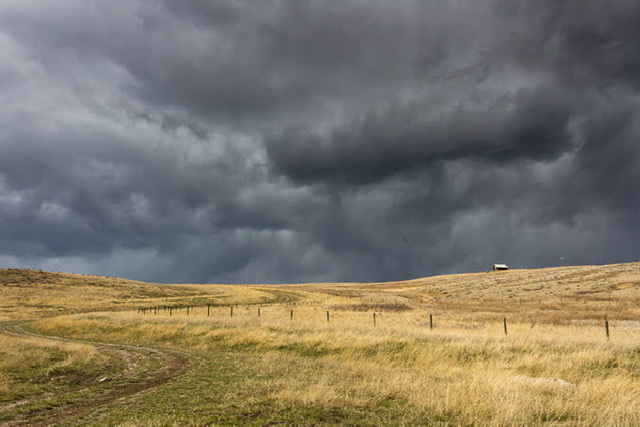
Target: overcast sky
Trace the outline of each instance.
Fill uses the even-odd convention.
[[[484,271],[497,261],[518,268],[639,261],[640,253],[640,2],[633,0],[393,0],[331,1],[157,0],[0,0],[0,265],[115,276],[158,282],[261,283],[398,280],[438,274]]]

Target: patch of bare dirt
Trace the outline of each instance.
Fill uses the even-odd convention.
[[[155,348],[105,343],[89,343],[96,346],[101,352],[107,353],[124,363],[124,368],[111,372],[106,372],[98,378],[81,378],[69,399],[59,399],[60,396],[50,395],[40,396],[0,405],[0,411],[23,406],[25,410],[12,420],[0,423],[0,426],[29,425],[48,425],[60,423],[73,417],[77,417],[118,400],[161,386],[185,372],[191,362],[189,356],[182,353]],[[32,336],[54,340],[87,344],[88,342],[37,334],[24,330],[20,324],[4,325],[4,332],[21,336]]]

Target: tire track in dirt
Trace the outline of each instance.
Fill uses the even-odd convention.
[[[56,403],[56,395],[44,396],[40,395],[14,402],[0,404],[0,411],[14,408],[25,407],[25,411],[9,421],[0,422],[0,426],[29,425],[49,425],[63,422],[73,417],[81,416],[118,400],[149,391],[165,384],[186,372],[193,362],[203,363],[202,359],[185,352],[132,345],[85,341],[35,333],[24,329],[25,322],[11,322],[0,325],[3,333],[23,337],[30,337],[68,343],[75,343],[92,345],[102,352],[108,353],[123,361],[125,368],[111,376],[107,372],[97,383],[73,390],[73,398]],[[150,361],[159,366],[149,370],[143,369]],[[36,408],[28,409],[29,404],[37,403]]]

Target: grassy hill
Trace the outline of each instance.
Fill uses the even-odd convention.
[[[31,319],[58,314],[104,310],[131,310],[141,305],[147,304],[175,305],[230,304],[240,301],[250,300],[258,302],[271,300],[272,294],[265,294],[258,289],[251,289],[245,286],[206,285],[184,284],[177,285],[148,283],[111,277],[72,274],[23,269],[0,269],[0,321]]]
[[[565,267],[440,276],[385,283],[326,283],[285,285],[157,285],[111,278],[22,270],[0,270],[0,315],[3,319],[0,350],[0,423],[44,423],[144,425],[191,424],[426,424],[541,425],[545,424],[640,425],[640,262],[614,265]]]

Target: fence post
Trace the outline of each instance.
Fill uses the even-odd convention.
[[[257,311],[258,317],[260,317],[261,313],[261,309],[259,306]]]
[[[230,309],[230,317],[233,317],[233,306],[231,306]]]
[[[607,339],[611,339],[610,338],[609,324],[608,320],[605,320],[605,330]]]
[[[326,313],[327,322],[329,323],[330,319],[330,313],[328,310]]]
[[[293,320],[293,310],[291,310],[290,313],[290,320]]]
[[[507,334],[507,321],[506,316],[504,319],[503,317],[504,333],[506,336]]]
[[[432,331],[433,327],[433,318],[432,314],[429,315],[430,328]]]
[[[376,314],[374,311],[373,316],[373,322],[375,328],[376,325]]]

